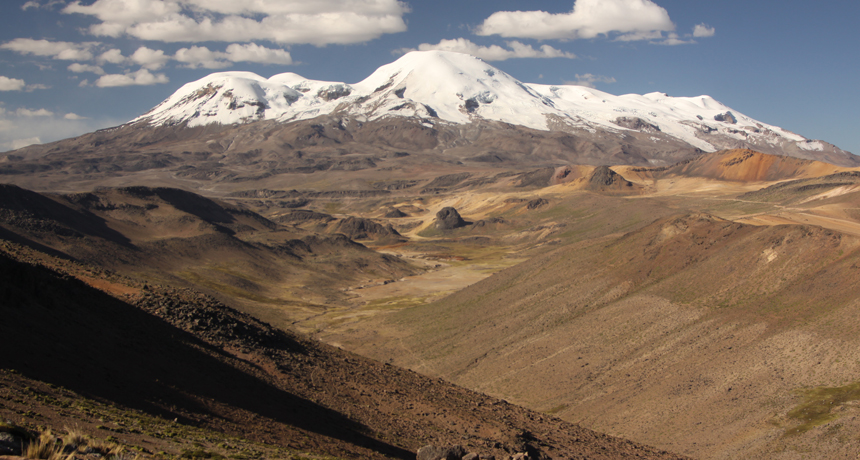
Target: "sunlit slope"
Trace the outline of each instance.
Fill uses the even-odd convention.
[[[834,173],[848,169],[819,161],[807,160],[786,156],[766,154],[747,149],[733,149],[704,154],[668,167],[652,168],[618,167],[618,171],[630,180],[638,179],[643,180],[679,177],[692,177],[744,182],[766,182],[815,177]]]
[[[860,243],[857,238],[812,226],[755,227],[698,214],[664,219],[612,242],[571,245],[504,271],[434,304],[412,308],[390,315],[381,331],[359,349],[371,355],[392,357],[394,362],[576,421],[588,426],[702,458],[801,458],[793,455],[782,457],[776,452],[794,452],[806,444],[828,458],[853,458],[857,452],[858,407],[842,399],[808,421],[792,411],[805,401],[800,390],[812,387],[839,387],[858,380],[860,316]],[[385,329],[399,332],[387,338]]]

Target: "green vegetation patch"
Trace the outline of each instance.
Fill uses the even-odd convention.
[[[800,434],[838,418],[838,414],[833,413],[833,409],[848,402],[860,400],[860,381],[841,387],[820,387],[798,391],[804,397],[804,401],[788,413],[788,417],[801,423],[797,426],[786,431],[785,436]]]

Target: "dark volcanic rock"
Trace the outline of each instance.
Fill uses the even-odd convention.
[[[389,218],[397,218],[408,217],[408,215],[399,209],[394,207],[391,207],[387,212],[384,216],[384,217]]]
[[[659,132],[661,131],[659,127],[653,124],[649,123],[642,119],[638,117],[619,117],[615,120],[615,124],[629,129],[648,132]]]
[[[722,114],[718,114],[714,116],[714,120],[716,121],[728,123],[732,124],[736,124],[737,120],[735,116],[733,115],[731,111],[727,111],[726,113]]]
[[[536,209],[549,204],[549,203],[546,199],[542,198],[537,198],[533,200],[532,200],[527,203],[527,209],[532,210]]]
[[[598,189],[602,189],[607,187],[620,186],[629,187],[633,185],[620,175],[616,173],[607,166],[600,166],[594,170],[590,179],[588,188],[593,190]]]
[[[351,239],[376,239],[388,237],[398,237],[402,236],[390,225],[385,226],[369,219],[361,218],[351,216],[338,223],[335,231],[343,234],[347,236]]]
[[[467,454],[463,447],[458,445],[454,446],[438,446],[428,445],[419,449],[417,453],[417,460],[460,460]]]
[[[446,207],[436,213],[436,229],[447,230],[458,228],[467,225],[455,208],[451,207]]]

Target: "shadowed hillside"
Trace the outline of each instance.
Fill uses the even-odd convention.
[[[458,443],[472,451],[495,454],[498,459],[515,452],[529,452],[534,458],[681,458],[593,432],[433,379],[376,362],[280,331],[196,292],[143,284],[98,269],[44,255],[4,241],[0,247],[0,292],[3,296],[0,341],[5,352],[0,357],[0,368],[16,370],[2,373],[3,391],[10,399],[0,407],[0,414],[8,418],[18,406],[16,420],[69,426],[80,422],[91,428],[94,403],[62,403],[72,391],[88,399],[111,404],[113,417],[125,409],[176,420],[175,433],[191,426],[250,440],[272,448],[293,449],[350,458],[413,458],[421,445]],[[138,414],[137,430],[124,424],[113,430],[118,442],[177,448],[165,440],[176,435],[152,434]],[[227,453],[228,444],[215,445],[216,434],[198,447]]]

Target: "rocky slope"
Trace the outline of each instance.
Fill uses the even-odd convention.
[[[342,335],[336,339],[358,353],[392,358],[394,363],[446,379],[596,428],[699,458],[725,459],[745,457],[800,459],[811,449],[820,457],[849,459],[856,456],[858,420],[856,364],[860,358],[856,323],[859,293],[860,239],[814,226],[792,225],[756,227],[696,213],[662,219],[619,238],[600,239],[569,245],[508,269],[437,302],[411,307],[368,323],[350,339]]]
[[[504,459],[518,453],[529,453],[528,458],[665,459],[681,457],[603,435],[444,382],[361,357],[274,328],[194,291],[143,283],[96,268],[0,240],[0,311],[5,319],[0,324],[0,370],[1,415],[25,426],[73,426],[90,434],[110,432],[112,441],[136,448],[144,458],[218,458],[229,455],[238,458],[319,458],[323,455],[345,458],[388,458],[413,459],[420,446],[458,444],[471,451]]]

